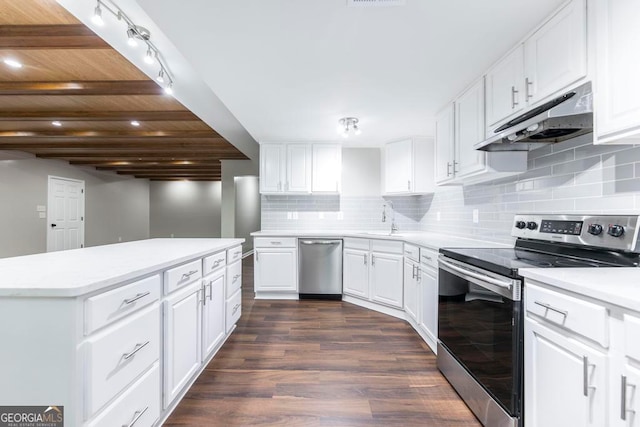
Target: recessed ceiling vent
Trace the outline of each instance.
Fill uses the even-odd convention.
[[[406,6],[406,0],[347,0],[347,7],[378,7],[399,6]]]

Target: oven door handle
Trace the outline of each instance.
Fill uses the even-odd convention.
[[[514,292],[514,285],[513,281],[503,281],[490,276],[467,269],[458,266],[441,258],[439,258],[440,267],[454,274],[460,275],[462,278],[467,279],[472,278],[483,283],[473,282],[481,286],[487,287],[487,284],[495,286],[499,288],[496,292],[500,293],[502,295],[513,300],[520,300],[519,292]]]

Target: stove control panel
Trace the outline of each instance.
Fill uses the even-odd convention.
[[[561,242],[583,246],[592,246],[634,252],[640,252],[640,245],[638,241],[638,235],[640,231],[640,216],[636,215],[577,215],[537,214],[517,214],[514,219],[511,236],[530,239]]]

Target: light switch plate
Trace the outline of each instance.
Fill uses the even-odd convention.
[[[46,206],[42,205],[37,205],[36,207],[36,211],[39,212],[46,212]]]
[[[39,218],[44,219],[46,218],[46,213],[42,212],[39,212]]]

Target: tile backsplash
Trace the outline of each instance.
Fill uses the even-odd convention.
[[[628,145],[614,145],[596,146],[591,143],[591,134],[576,139],[542,147],[528,153],[528,171],[518,175],[487,183],[463,186],[439,186],[432,195],[388,198],[379,197],[331,196],[262,196],[262,228],[266,230],[280,229],[285,230],[311,229],[384,230],[390,227],[390,222],[382,223],[382,206],[386,199],[394,203],[396,221],[401,231],[423,230],[496,241],[510,242],[511,225],[514,213],[640,213],[640,146]],[[477,210],[478,223],[473,222],[474,210]]]

